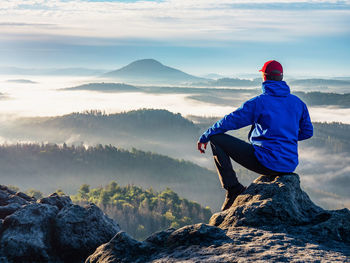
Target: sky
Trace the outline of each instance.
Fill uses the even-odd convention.
[[[350,1],[317,0],[311,1],[255,0],[188,0],[138,1],[127,0],[111,1],[30,0],[0,0],[0,67],[47,68],[58,68],[77,67],[103,69],[116,69],[138,59],[153,58],[166,65],[178,68],[192,74],[199,75],[210,73],[237,76],[244,73],[256,73],[266,60],[275,59],[282,63],[286,77],[294,75],[313,76],[350,76]]]

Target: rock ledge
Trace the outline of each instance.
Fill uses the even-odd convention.
[[[121,231],[109,242],[101,246],[87,259],[85,263],[142,262],[272,262],[350,262],[350,211],[346,209],[331,211],[327,211],[315,205],[300,187],[300,182],[298,174],[289,174],[272,178],[265,176],[258,177],[235,202],[229,210],[214,214],[210,220],[209,225],[199,224],[184,227],[176,230],[172,229],[156,233],[142,242],[137,241]]]

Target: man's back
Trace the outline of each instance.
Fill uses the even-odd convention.
[[[306,105],[296,96],[291,94],[288,85],[283,81],[274,81],[268,80],[263,83],[263,93],[252,100],[255,101],[253,126],[249,138],[255,149],[256,156],[262,164],[272,170],[284,172],[293,172],[298,164],[297,141],[311,137],[313,133],[313,129]]]

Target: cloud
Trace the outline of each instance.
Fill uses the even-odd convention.
[[[332,153],[326,149],[310,147],[301,147],[299,155],[300,163],[297,170],[298,173],[303,176],[303,182],[306,187],[324,190],[324,191],[331,192],[343,196],[350,197],[348,189],[350,185],[350,168],[348,164],[350,163],[350,157],[348,153]]]
[[[350,1],[268,1],[196,0],[137,1],[133,2],[105,2],[42,0],[25,0],[13,1],[6,0],[1,2],[0,11],[1,30],[3,34],[14,38],[27,35],[29,30],[18,25],[29,26],[31,35],[41,35],[76,36],[90,38],[138,38],[158,40],[189,41],[200,41],[213,39],[220,41],[293,41],[298,37],[328,35],[338,35],[349,33],[350,11]],[[46,27],[43,25],[57,25],[57,28]]]
[[[339,122],[350,124],[350,109],[348,108],[340,108],[332,106],[325,106],[323,107],[309,107],[310,116],[312,121],[323,122]]]

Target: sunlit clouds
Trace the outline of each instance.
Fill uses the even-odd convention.
[[[350,56],[348,49],[350,38],[350,1],[280,1],[186,0],[142,1],[124,0],[120,1],[20,0],[1,0],[0,5],[0,66],[13,66],[30,68],[61,67],[117,68],[138,59],[153,58],[193,74],[201,74],[214,73],[230,75],[255,72],[266,60],[273,59],[281,61],[286,67],[287,73],[318,76],[323,74],[341,76],[348,75]]]
[[[99,38],[103,43],[103,38],[138,38],[180,41],[189,40],[217,40],[284,41],[290,41],[294,37],[306,36],[335,35],[349,33],[350,10],[349,1],[339,2],[334,1],[197,1],[169,0],[165,1],[105,2],[43,0],[39,1],[21,1],[1,1],[0,8],[0,26],[2,34],[1,38],[11,37],[28,38],[42,37],[69,36],[93,38]]]

